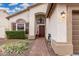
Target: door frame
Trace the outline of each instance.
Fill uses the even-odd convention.
[[[41,32],[40,27],[41,26],[43,26],[44,27],[43,30],[44,30],[43,34],[44,36],[41,36],[41,37],[45,37],[45,31],[45,25],[39,25],[39,36],[40,38],[40,30]]]
[[[79,36],[77,37],[78,39],[74,38],[75,35],[77,36],[78,35],[77,32],[75,32],[76,34],[73,34],[74,33],[74,31],[78,31],[78,29],[76,29],[74,30],[74,27],[79,26],[79,24],[76,24],[74,25],[75,20],[76,22],[79,21],[79,19],[76,19],[76,17],[74,17],[76,15],[76,16],[79,16],[79,11],[76,11],[74,10],[74,11],[72,11],[72,44],[73,44],[73,52],[74,54],[78,54],[79,53],[79,50],[76,49],[79,49],[79,47],[78,47],[79,46],[77,42],[79,41],[79,38],[78,38]],[[76,47],[74,48],[74,47]],[[74,17],[74,18],[73,17]],[[77,45],[78,45],[78,46]]]
[[[79,10],[79,4],[68,4],[67,9],[67,43],[70,44],[71,44],[72,52],[74,55],[73,51],[73,47],[72,38],[72,11],[75,10]]]
[[[39,26],[45,26],[45,32],[46,33],[46,26],[45,24],[38,24],[38,29],[39,31]],[[35,38],[39,38],[39,34],[35,34]],[[44,38],[45,36],[47,34],[45,34],[44,33]],[[37,30],[36,26],[35,29],[36,30]]]

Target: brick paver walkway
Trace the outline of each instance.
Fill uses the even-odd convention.
[[[36,39],[34,43],[30,52],[30,56],[49,56],[50,55],[47,48],[46,43],[44,38],[38,38],[40,39]]]

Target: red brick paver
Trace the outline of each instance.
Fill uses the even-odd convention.
[[[30,56],[49,56],[50,55],[47,48],[46,43],[44,38],[40,38],[36,39],[34,43],[30,52]]]

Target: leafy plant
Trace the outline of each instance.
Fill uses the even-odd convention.
[[[6,52],[3,52],[7,55],[10,55],[16,53],[14,54],[18,54],[16,55],[23,53],[23,51],[28,50],[29,44],[29,43],[24,41],[21,41],[17,42],[15,44],[15,42],[7,44],[5,44],[1,46],[4,50]]]

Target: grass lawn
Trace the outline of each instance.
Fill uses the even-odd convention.
[[[17,39],[8,39],[8,40],[1,42],[0,47],[0,55],[5,56],[22,56],[29,55],[29,52],[31,47],[34,40],[30,40],[26,39],[27,40]]]

